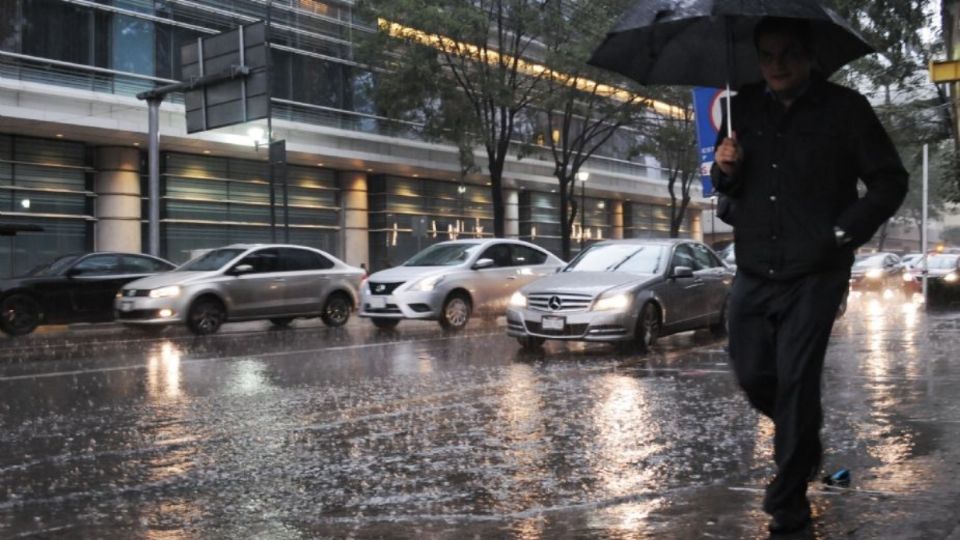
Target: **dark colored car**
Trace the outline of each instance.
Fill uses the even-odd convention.
[[[892,253],[885,253],[881,252],[858,256],[851,270],[850,287],[852,291],[883,293],[888,290],[895,293],[907,292],[904,277],[904,269],[898,256]]]
[[[0,331],[13,336],[24,335],[33,331],[38,325],[82,322],[102,322],[114,320],[114,298],[122,286],[131,281],[174,269],[175,265],[163,259],[141,254],[109,252],[92,252],[94,253],[65,255],[32,270],[24,276],[0,280]]]
[[[928,297],[931,305],[951,304],[960,301],[960,254],[946,253],[928,255],[926,262],[928,273]],[[917,284],[921,282],[923,275],[916,273]]]

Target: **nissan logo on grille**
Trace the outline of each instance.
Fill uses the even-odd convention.
[[[381,292],[385,291],[386,287],[384,284],[378,284],[377,286],[376,284],[375,291],[377,292]]]
[[[562,307],[562,300],[557,296],[552,296],[548,302],[548,306],[554,311],[559,311]]]

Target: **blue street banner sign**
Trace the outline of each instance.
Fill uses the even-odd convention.
[[[697,131],[700,150],[700,171],[703,197],[711,197],[714,193],[710,172],[714,158],[716,138],[721,126],[724,115],[727,93],[725,89],[708,88],[698,87],[693,90],[694,112],[697,125]],[[731,96],[736,94],[731,92]]]

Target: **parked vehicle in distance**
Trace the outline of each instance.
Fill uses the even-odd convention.
[[[911,270],[921,261],[923,257],[923,253],[911,253],[904,255],[901,259],[901,263],[906,270]]]
[[[349,265],[327,253],[308,247],[292,245],[259,245],[237,244],[209,251],[167,274],[132,282],[123,287],[115,300],[116,318],[128,326],[148,329],[183,323],[194,333],[200,335],[215,333],[224,322],[265,319],[280,327],[288,326],[295,318],[320,317],[326,325],[335,327],[345,325],[357,301],[359,286],[365,271]]]
[[[881,293],[888,291],[895,293],[908,293],[908,280],[904,280],[904,269],[898,256],[892,253],[878,253],[862,254],[857,256],[851,270],[850,285],[851,291]]]
[[[915,285],[915,292],[922,292],[923,267],[927,267],[928,287],[928,296],[930,305],[942,305],[960,301],[960,253],[933,253],[915,265],[911,271],[905,274]]]
[[[523,348],[538,348],[548,339],[618,343],[643,352],[648,350],[660,336],[705,327],[720,335],[726,332],[726,309],[733,273],[708,246],[696,241],[679,239],[631,239],[600,242],[589,247],[558,273],[548,276],[520,289],[511,299],[507,315],[508,335],[516,337]]]
[[[361,290],[361,317],[369,318],[376,327],[386,329],[395,327],[404,319],[437,320],[444,329],[461,330],[473,315],[498,316],[505,312],[508,300],[516,290],[540,277],[554,272],[563,266],[563,261],[538,246],[518,240],[498,239],[476,239],[442,242],[426,248],[401,265],[371,274]]]
[[[114,319],[113,302],[118,290],[126,283],[174,269],[175,265],[169,261],[143,254],[115,252],[93,252],[89,253],[64,255],[35,268],[23,276],[0,280],[0,330],[11,336],[25,335],[35,330],[39,325],[84,322],[106,322]]]

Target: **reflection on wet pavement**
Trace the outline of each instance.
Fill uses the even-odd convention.
[[[523,354],[498,325],[479,325],[462,335],[442,334],[433,325],[411,324],[387,334],[354,323],[341,330],[307,325],[288,331],[239,330],[201,339],[177,333],[154,339],[136,339],[125,333],[27,340],[21,348],[0,350],[0,535],[178,538],[241,537],[462,537],[762,538],[766,519],[759,510],[762,488],[770,474],[772,425],[750,410],[729,372],[722,342],[694,333],[669,338],[648,356],[618,355],[605,346],[549,343],[544,353]],[[812,497],[818,522],[814,538],[942,538],[956,528],[958,373],[954,360],[960,316],[858,298],[836,328],[824,376],[826,468],[848,467],[854,472],[853,490],[816,489]]]

